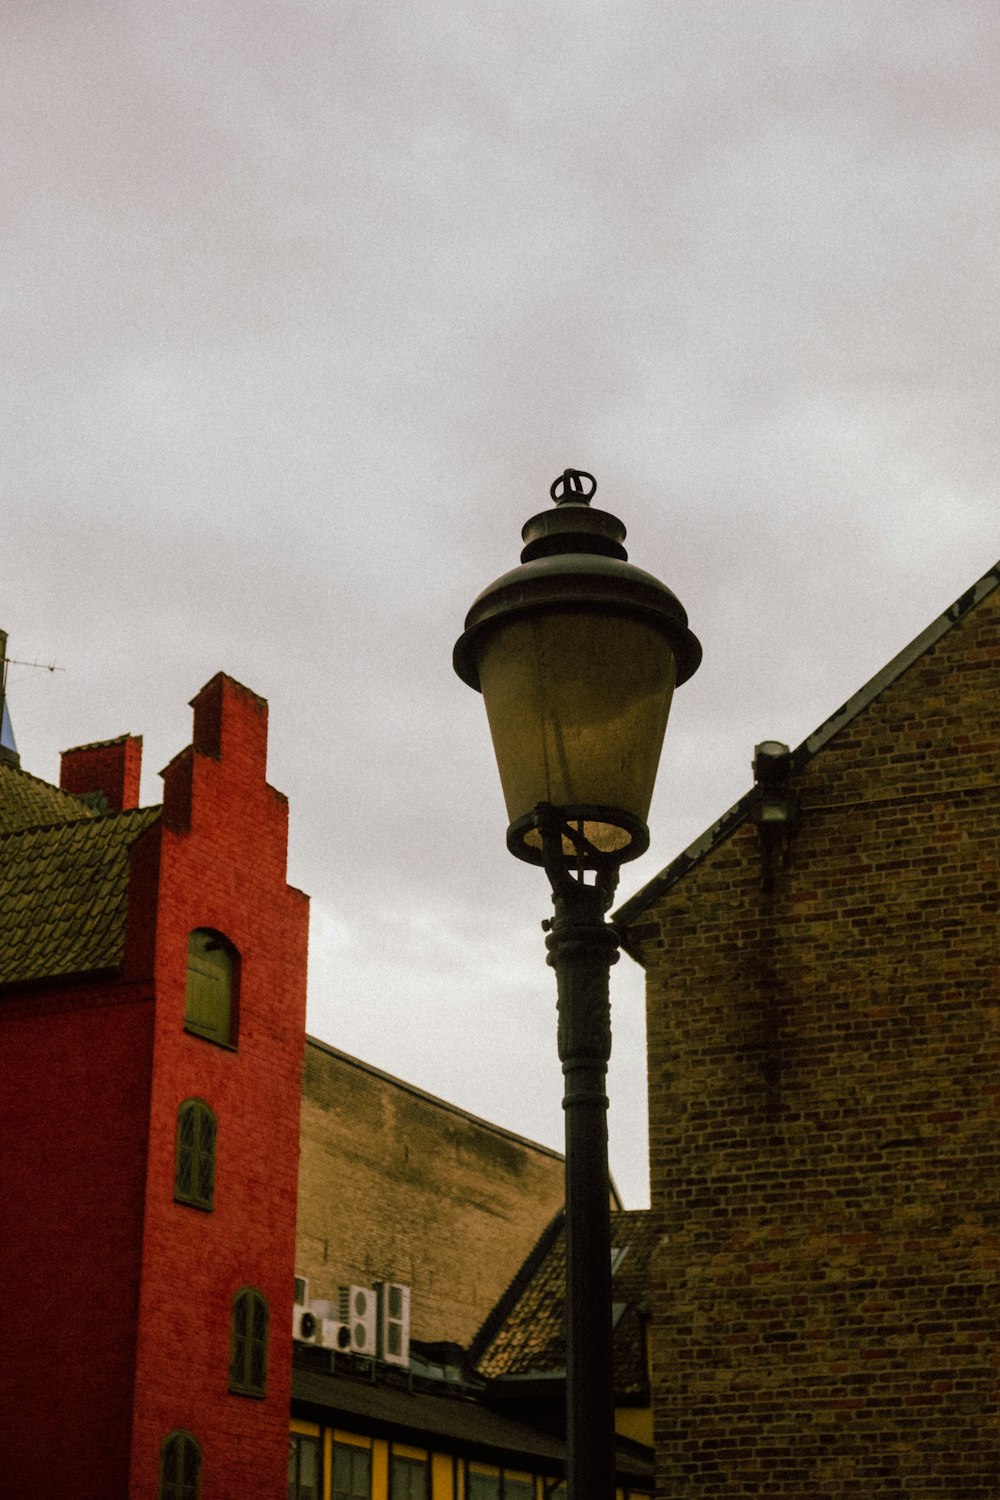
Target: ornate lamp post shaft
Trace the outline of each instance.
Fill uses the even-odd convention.
[[[566,1168],[566,1318],[568,1491],[573,1500],[607,1500],[615,1491],[610,1215],[606,1077],[611,1048],[609,971],[618,958],[618,940],[604,919],[614,888],[613,879],[586,886],[565,871],[559,831],[542,829],[543,844],[555,911],[547,936],[548,962],[556,972],[559,1016],[558,1044],[564,1077]]]

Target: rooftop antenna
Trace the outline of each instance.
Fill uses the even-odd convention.
[[[54,663],[42,663],[9,658],[6,653],[7,632],[0,630],[0,761],[17,766],[21,765],[17,749],[7,703],[7,672],[10,665],[46,670],[50,672],[65,670]]]

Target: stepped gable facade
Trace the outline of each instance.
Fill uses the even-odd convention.
[[[282,1493],[286,1482],[300,1086],[305,998],[307,902],[286,880],[287,804],[265,779],[267,704],[221,673],[194,698],[194,742],[165,769],[163,807],[137,808],[141,741],[131,736],[66,752],[59,788],[22,771],[13,752],[0,756],[0,1130],[6,1165],[0,1260],[5,1290],[0,1321],[0,1423],[5,1433],[0,1495],[15,1500],[45,1492],[152,1500],[159,1494],[208,1493],[231,1500]]]

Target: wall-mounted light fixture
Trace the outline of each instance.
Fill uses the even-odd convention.
[[[792,769],[792,754],[787,744],[772,739],[756,744],[752,766],[755,784],[749,814],[753,823],[764,831],[770,830],[788,832],[798,819],[798,799],[791,785]]]

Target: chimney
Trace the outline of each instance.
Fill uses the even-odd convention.
[[[119,812],[138,807],[141,764],[142,736],[125,735],[113,740],[94,743],[67,750],[61,755],[60,788],[88,800],[100,811]]]

